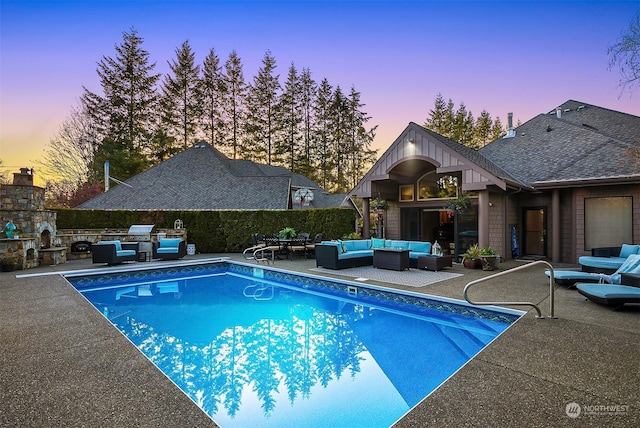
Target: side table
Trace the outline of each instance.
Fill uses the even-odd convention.
[[[418,257],[416,267],[419,269],[426,269],[436,271],[441,270],[446,267],[452,267],[453,256],[449,255],[435,256],[422,256]]]

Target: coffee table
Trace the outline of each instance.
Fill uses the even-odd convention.
[[[374,267],[378,268],[401,271],[404,270],[409,269],[409,250],[405,250],[388,248],[382,249],[374,249],[373,262]]]
[[[432,255],[434,256],[422,256],[418,257],[417,262],[417,269],[426,269],[436,271],[441,270],[445,267],[452,267],[453,256],[447,255],[438,256]]]

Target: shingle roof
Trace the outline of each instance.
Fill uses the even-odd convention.
[[[281,167],[259,164],[246,160],[232,160],[205,142],[200,142],[189,148],[135,176],[126,181],[126,185],[119,185],[83,204],[78,208],[93,209],[128,209],[137,210],[160,209],[183,210],[193,209],[204,210],[244,210],[267,209],[288,209],[291,191],[303,187],[311,189],[314,194],[314,199],[308,208],[338,207],[343,201],[346,195],[329,195],[315,183],[306,177]]]
[[[548,114],[541,114],[516,128],[515,136],[510,138],[501,138],[480,149],[479,153],[522,181],[535,187],[536,183],[565,181],[563,182],[613,178],[624,176],[640,175],[631,161],[625,161],[625,150],[640,145],[640,117],[570,100],[558,107],[562,114],[558,117],[555,109]]]

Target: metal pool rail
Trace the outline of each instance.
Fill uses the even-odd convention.
[[[550,300],[549,298],[550,306],[548,318],[555,319],[554,310],[554,268],[550,263],[540,260],[515,268],[472,281],[465,286],[463,295],[465,300],[471,304],[476,305],[506,305],[529,306],[533,307],[537,312],[536,318],[543,319],[545,318],[536,304],[529,302],[474,302],[470,300],[467,294],[470,287],[475,284],[488,281],[495,278],[533,267],[540,264],[548,266],[550,273]]]

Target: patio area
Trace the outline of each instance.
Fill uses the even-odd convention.
[[[27,270],[0,274],[0,331],[2,347],[0,351],[0,426],[216,426],[211,420],[57,273],[62,271],[105,268],[85,259]],[[532,310],[454,375],[443,385],[394,425],[398,427],[448,426],[529,426],[635,427],[640,425],[640,328],[640,305],[627,305],[617,311],[588,301],[575,290],[555,287],[555,319],[536,319]],[[538,303],[545,316],[549,310],[549,284],[543,267],[537,267],[476,285],[469,297],[481,300],[517,300]],[[425,285],[389,283],[360,277],[361,282],[462,300],[463,289],[468,282],[495,272],[464,269],[459,263],[443,272],[459,275]],[[354,281],[339,272],[314,271],[315,259],[278,260],[272,267]],[[151,262],[155,265],[188,263],[192,259],[224,256],[246,263],[241,254],[206,254],[186,257],[178,262]],[[524,261],[508,261],[500,265],[500,271],[522,265]],[[401,275],[410,272],[392,272]]]

